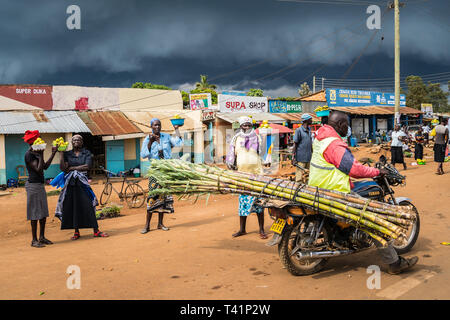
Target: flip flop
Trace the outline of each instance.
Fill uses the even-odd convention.
[[[80,238],[81,237],[79,232],[75,232],[74,234],[75,235],[71,237],[71,240],[76,240]]]
[[[268,235],[264,233],[260,233],[259,235],[261,239],[268,239]]]
[[[164,226],[158,226],[158,229],[160,229],[164,231],[166,231],[170,230],[168,227]]]
[[[142,229],[140,233],[143,234],[145,234],[149,232],[151,230],[149,229]]]
[[[98,233],[94,233],[94,237],[109,237],[109,235],[100,231],[96,232]]]

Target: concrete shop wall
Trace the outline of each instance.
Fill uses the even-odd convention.
[[[5,135],[0,135],[0,184],[6,184],[7,180],[6,177],[6,169],[5,150]]]
[[[4,139],[5,140],[6,180],[10,178],[17,179],[18,175],[16,169],[18,165],[25,165],[24,157],[26,152],[29,148],[29,145],[22,140],[23,135],[6,135]],[[51,154],[52,141],[62,136],[66,141],[71,138],[71,134],[67,135],[62,133],[53,133],[49,134],[45,134],[41,134],[41,138],[46,142],[47,146],[44,152],[44,160],[48,160]],[[59,164],[60,162],[60,153],[57,152],[49,168],[43,172],[46,179],[56,177],[60,172]],[[69,150],[71,147],[71,143],[68,148]]]

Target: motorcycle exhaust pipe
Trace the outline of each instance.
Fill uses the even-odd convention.
[[[317,251],[297,252],[296,255],[299,260],[310,259],[316,259],[329,258],[338,256],[347,255],[351,254],[355,252],[355,250],[337,250],[335,251]]]

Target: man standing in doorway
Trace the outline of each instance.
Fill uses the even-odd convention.
[[[292,163],[295,167],[298,164],[305,169],[309,169],[312,153],[312,142],[311,131],[310,127],[312,123],[312,117],[308,114],[304,113],[301,117],[302,121],[302,125],[296,129],[294,139],[293,158]],[[304,175],[304,170],[297,167],[296,170],[296,176],[295,178],[296,182],[302,182]]]

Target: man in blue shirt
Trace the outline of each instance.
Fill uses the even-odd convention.
[[[312,155],[312,142],[310,125],[312,124],[312,117],[308,114],[304,113],[301,117],[302,121],[302,126],[296,129],[294,137],[294,141],[293,156],[292,164],[295,166],[297,163],[305,169],[309,169],[311,159]],[[303,178],[306,178],[304,170],[297,167],[296,170],[296,182],[305,182]]]
[[[178,125],[174,125],[175,133],[176,137],[173,137],[169,134],[161,133],[161,123],[159,119],[155,118],[151,120],[152,133],[144,139],[141,150],[141,158],[156,159],[172,159],[172,148],[181,146],[183,141],[181,138]],[[173,198],[170,194],[165,196],[157,196],[148,199],[146,223],[145,228],[141,231],[142,235],[150,231],[150,223],[153,212],[159,212],[158,228],[166,231],[170,229],[163,225],[163,219],[164,213],[174,213],[173,204]],[[153,177],[149,177],[149,191],[156,189],[158,186],[157,180]]]

